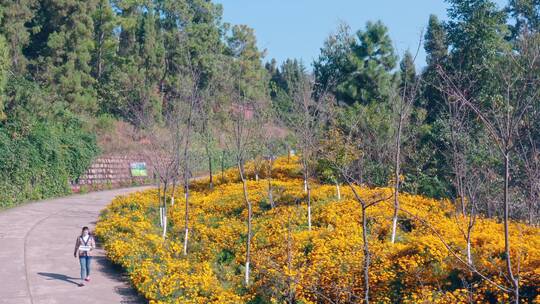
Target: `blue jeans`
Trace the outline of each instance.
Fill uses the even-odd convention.
[[[79,256],[79,258],[81,269],[81,280],[83,280],[87,278],[90,274],[90,268],[91,260],[91,256]]]

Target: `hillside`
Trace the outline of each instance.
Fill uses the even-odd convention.
[[[253,163],[246,166],[251,178],[248,182],[249,199],[253,202],[253,235],[251,247],[252,278],[248,287],[243,284],[247,210],[243,198],[242,185],[233,169],[215,177],[216,187],[208,191],[206,179],[192,182],[189,208],[190,222],[190,236],[187,257],[182,254],[185,209],[182,191],[176,193],[176,204],[168,207],[169,231],[165,241],[161,236],[157,189],[118,198],[101,214],[96,233],[103,240],[109,258],[126,269],[136,289],[152,303],[354,303],[362,302],[364,259],[360,208],[349,187],[341,187],[342,200],[336,199],[336,187],[312,181],[312,229],[308,231],[306,207],[298,159],[279,158],[272,171],[272,192],[275,203],[274,209],[268,202],[268,179],[253,180]],[[503,303],[508,301],[508,294],[496,288],[495,283],[505,287],[503,225],[492,219],[478,218],[472,236],[472,258],[478,273],[474,274],[464,263],[466,244],[463,232],[467,218],[455,214],[450,203],[415,195],[402,194],[397,243],[389,243],[393,207],[390,199],[373,206],[367,212],[369,248],[372,257],[369,270],[371,299],[374,303],[470,303]],[[519,266],[521,295],[523,303],[540,303],[540,229],[512,222],[510,232],[513,240],[512,257]],[[364,199],[387,197],[393,192],[390,188],[372,188],[356,187]]]

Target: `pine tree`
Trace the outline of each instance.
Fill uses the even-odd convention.
[[[98,0],[99,1],[93,15],[94,33],[94,49],[92,59],[92,72],[95,79],[99,82],[108,68],[107,66],[111,67],[114,63],[117,45],[117,39],[114,33],[114,30],[117,24],[115,13],[114,13],[110,4],[109,0]]]
[[[404,55],[400,63],[400,73],[401,77],[400,78],[401,82],[400,86],[403,88],[410,85],[414,84],[416,76],[416,70],[414,62],[414,58],[412,54],[407,50]]]
[[[17,74],[21,74],[25,71],[27,62],[22,50],[28,45],[30,36],[29,29],[24,25],[33,18],[36,4],[36,0],[21,0],[17,1],[9,0],[0,0],[1,13],[0,32],[6,39],[9,51],[9,55],[11,62],[11,70]]]
[[[347,73],[346,80],[338,85],[337,92],[338,99],[344,101],[349,104],[357,102],[364,104],[387,101],[392,79],[391,71],[395,68],[397,61],[387,27],[379,21],[377,22],[368,22],[365,31],[361,30],[357,32],[357,41],[354,42],[351,48],[352,52],[348,59],[346,70]]]
[[[137,4],[130,1],[124,1],[120,0],[115,3],[118,10],[120,10],[118,16],[120,25],[119,44],[118,54],[123,57],[126,58],[131,55],[136,54],[136,31],[137,27],[138,19],[140,12],[139,8]]]
[[[302,62],[296,59],[288,59],[278,68],[272,66],[266,67],[270,72],[271,79],[270,82],[270,94],[273,104],[281,118],[285,118],[290,115],[293,107],[294,89],[299,87],[301,82],[308,74],[305,67]]]
[[[42,80],[48,85],[68,104],[70,109],[78,113],[94,113],[97,109],[97,100],[94,86],[95,82],[91,74],[91,61],[94,48],[94,27],[92,16],[96,8],[96,0],[81,1],[73,0],[64,1],[58,0],[40,0],[37,12],[30,25],[33,31],[30,43],[25,52],[32,61],[32,71],[35,77]]]
[[[325,93],[336,93],[336,87],[345,80],[348,61],[348,59],[352,52],[351,48],[354,42],[354,38],[348,25],[342,22],[335,33],[330,35],[325,41],[320,54],[313,64],[315,81],[315,94],[318,98]]]
[[[256,100],[266,96],[267,90],[266,84],[267,82],[267,75],[261,61],[265,54],[258,49],[256,37],[253,29],[243,25],[237,25],[232,28],[232,33],[228,40],[228,53],[234,60],[233,68],[235,73],[239,78],[239,88],[244,97],[252,100]]]
[[[441,63],[443,59],[447,56],[448,46],[446,40],[446,33],[444,27],[441,23],[436,15],[430,15],[427,30],[424,39],[425,39],[424,46],[427,56],[427,62],[428,66],[433,66]]]
[[[452,64],[467,69],[473,74],[477,73],[490,63],[496,56],[508,46],[505,39],[509,34],[508,26],[506,23],[507,16],[505,11],[498,9],[495,3],[490,0],[449,0],[450,6],[448,14],[451,19],[447,24],[449,41],[452,48]]]
[[[427,30],[424,37],[424,48],[426,52],[426,56],[427,66],[423,73],[423,80],[424,87],[422,91],[423,96],[422,101],[423,105],[426,110],[426,123],[434,123],[440,116],[443,108],[444,101],[439,88],[441,81],[437,71],[438,66],[445,64],[448,54],[447,34],[443,24],[441,23],[436,15],[430,15]]]

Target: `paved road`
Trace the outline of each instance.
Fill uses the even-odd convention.
[[[145,303],[136,294],[123,277],[121,269],[110,264],[101,248],[95,251],[92,267],[92,281],[82,288],[78,286],[80,274],[79,262],[73,255],[75,240],[83,226],[88,226],[93,230],[100,211],[116,196],[144,189],[145,188],[130,188],[91,193],[31,203],[15,208],[0,212],[0,304],[35,304],[124,303]]]

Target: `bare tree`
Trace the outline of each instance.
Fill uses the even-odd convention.
[[[457,250],[454,249],[449,242],[447,242],[440,232],[432,225],[425,219],[420,217],[407,209],[401,208],[401,211],[409,216],[413,219],[418,221],[424,226],[434,233],[432,234],[439,240],[452,256],[469,270],[481,278],[494,287],[504,292],[511,293],[513,292],[512,288],[507,287],[490,278],[473,264],[471,264],[464,260],[460,255]]]
[[[251,251],[252,229],[252,218],[253,212],[252,203],[249,198],[248,185],[245,167],[245,162],[252,148],[254,135],[252,134],[256,129],[256,123],[254,117],[258,112],[259,102],[251,100],[242,92],[241,86],[237,84],[237,80],[232,73],[230,75],[231,79],[228,79],[227,94],[231,100],[229,112],[229,120],[226,125],[227,130],[226,134],[227,140],[226,139],[227,148],[234,157],[242,185],[244,202],[247,208],[247,228],[244,282],[246,286],[250,284],[250,269]]]
[[[370,289],[370,279],[369,272],[371,260],[371,255],[369,247],[368,226],[368,219],[366,213],[367,209],[391,198],[391,195],[385,197],[382,193],[378,196],[365,198],[362,196],[357,188],[357,180],[350,175],[345,168],[342,172],[344,179],[352,191],[357,202],[360,203],[361,209],[362,233],[364,262],[363,265],[364,303],[368,304],[370,297],[369,293]]]
[[[149,148],[146,150],[146,158],[150,160],[156,176],[158,184],[158,192],[159,208],[160,224],[162,228],[162,237],[166,239],[167,231],[167,199],[171,184],[177,179],[178,175],[179,164],[177,154],[176,156],[177,137],[172,134],[169,129],[156,126],[154,126],[144,131],[146,132],[150,142]]]
[[[405,64],[402,68],[402,83],[393,97],[396,116],[395,146],[394,167],[394,210],[392,224],[391,243],[395,243],[399,206],[399,193],[401,181],[401,152],[403,141],[403,130],[407,127],[413,104],[417,97],[420,87],[421,82],[419,76],[416,76],[414,71],[409,71],[410,67]],[[420,49],[421,43],[421,39],[418,48],[412,62],[414,63]],[[412,80],[408,78],[410,74],[413,74]]]
[[[492,75],[497,84],[488,101],[469,96],[468,91],[461,88],[449,73],[442,67],[438,66],[438,72],[444,81],[444,92],[454,100],[468,107],[482,123],[499,151],[502,159],[504,173],[503,200],[503,216],[505,247],[505,254],[507,278],[513,287],[513,301],[519,304],[519,277],[515,275],[511,257],[509,224],[510,186],[512,165],[511,160],[516,147],[520,140],[518,130],[523,121],[524,115],[530,110],[532,103],[540,97],[540,91],[538,87],[540,78],[535,68],[538,64],[540,52],[539,48],[529,45],[529,39],[523,38],[517,45],[519,52],[509,52],[500,57],[493,67],[486,67]]]
[[[184,114],[184,132],[182,144],[183,144],[182,158],[183,170],[183,182],[185,201],[184,219],[185,217],[184,235],[183,254],[187,255],[188,250],[189,230],[189,214],[190,184],[191,173],[189,153],[191,145],[191,140],[193,125],[193,119],[196,109],[200,102],[201,98],[200,85],[201,73],[199,69],[193,65],[192,61],[188,61],[185,75],[182,79],[184,82],[181,88],[180,97],[185,104],[185,106],[180,108]]]
[[[266,177],[268,184],[268,202],[273,209],[275,206],[273,191],[273,186],[272,182],[273,174],[274,163],[281,150],[283,147],[283,135],[278,126],[276,125],[268,125],[266,129],[270,131],[264,132],[264,136],[263,138],[265,151],[266,167],[267,171],[266,173]]]
[[[360,118],[356,116],[356,121],[352,121],[346,133],[339,131],[334,132],[325,149],[326,156],[334,170],[339,174],[351,190],[355,200],[359,203],[361,211],[363,254],[364,259],[363,266],[363,286],[364,290],[363,303],[368,304],[370,300],[370,277],[369,272],[371,261],[371,255],[369,245],[369,232],[367,210],[371,207],[383,202],[387,201],[393,197],[393,193],[391,194],[380,192],[374,195],[363,195],[359,186],[361,183],[358,172],[360,172],[358,166],[362,165],[360,159],[362,154],[358,147],[358,143],[360,132]]]
[[[478,143],[474,142],[473,131],[468,107],[460,103],[451,102],[447,102],[447,121],[446,125],[448,129],[447,141],[450,153],[450,161],[453,172],[453,183],[455,190],[457,196],[453,198],[456,203],[456,211],[455,215],[457,225],[466,241],[467,262],[472,265],[473,263],[472,257],[471,238],[472,233],[476,219],[478,194],[483,182],[480,177],[480,169],[478,165],[472,164],[470,158],[473,153],[474,147]],[[462,216],[468,216],[467,227],[463,230],[458,213]]]
[[[323,103],[315,101],[313,97],[313,93],[314,85],[311,79],[306,75],[299,79],[298,84],[293,89],[293,114],[285,118],[288,126],[294,133],[300,153],[302,167],[304,190],[307,196],[308,228],[310,231],[312,226],[311,219],[311,189],[309,181],[312,173],[312,163],[318,149],[318,144],[323,120],[322,117],[322,109]]]
[[[209,188],[213,189],[214,185],[213,172],[213,157],[212,150],[215,139],[214,123],[215,121],[215,109],[216,87],[213,83],[219,81],[218,79],[211,79],[206,90],[204,90],[197,113],[201,123],[195,125],[199,127],[199,132],[202,136],[207,159],[209,178]]]

